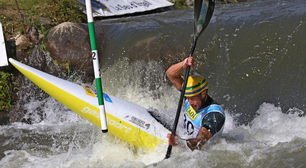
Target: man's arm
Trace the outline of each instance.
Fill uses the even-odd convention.
[[[190,58],[187,58],[183,61],[173,65],[166,71],[166,73],[169,79],[175,87],[179,90],[181,90],[182,84],[184,81],[180,74],[182,70],[188,67],[188,65],[192,67],[193,68],[195,63],[194,62],[194,58],[192,57],[188,57]]]
[[[199,131],[197,137],[195,138],[188,139],[186,140],[187,144],[187,145],[192,151],[196,149],[199,150],[200,150],[212,136],[212,134],[204,127],[202,127]]]

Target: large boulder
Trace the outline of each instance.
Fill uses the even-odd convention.
[[[21,37],[16,40],[16,59],[30,66],[47,73],[61,78],[66,80],[92,84],[94,80],[93,64],[92,64],[90,40],[87,24],[65,22],[49,30],[47,36],[43,38],[45,43],[38,43],[36,47],[32,48],[30,53],[24,46],[28,46],[30,39]],[[44,104],[43,100],[49,96],[24,76],[20,74],[15,77],[15,79],[18,84],[18,92],[19,100],[9,111],[9,115],[0,113],[0,124],[6,124],[9,116],[9,122],[22,122],[29,123],[38,122],[43,119],[44,115],[44,109],[43,111]],[[102,28],[98,28],[95,33],[98,52],[102,53],[104,41],[104,32]],[[34,98],[42,102],[36,109],[31,109],[31,111],[27,111],[26,105]],[[39,117],[30,117],[35,115]]]
[[[83,82],[92,82],[94,78],[94,74],[92,61],[91,56],[91,50],[89,34],[88,28],[87,24],[77,23],[65,22],[51,29],[48,33],[46,41],[46,49],[50,54],[53,60],[56,60],[57,64],[69,68],[70,72],[76,71],[81,78]],[[95,33],[97,46],[98,46],[98,53],[101,53],[103,49],[104,37],[103,31],[101,28],[97,28]]]

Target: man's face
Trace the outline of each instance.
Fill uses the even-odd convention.
[[[202,98],[205,98],[206,96],[206,90],[201,93],[195,96],[191,97],[187,97],[188,100],[190,105],[191,105],[194,110],[198,110],[201,106],[202,101],[201,100],[201,95],[202,93]]]

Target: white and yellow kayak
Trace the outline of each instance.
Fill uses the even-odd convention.
[[[161,124],[144,108],[128,101],[103,93],[108,129],[109,133],[127,142],[139,147],[143,147],[149,149],[163,143],[167,143],[166,135],[171,132]],[[94,91],[88,87],[79,85],[59,78],[33,68],[10,58],[9,62],[13,65],[23,74],[39,87],[47,93],[79,115],[88,120],[99,127],[101,127],[99,110],[98,105],[98,99]]]

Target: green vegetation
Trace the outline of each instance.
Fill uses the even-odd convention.
[[[189,6],[188,5],[192,5],[190,4],[187,5],[187,1],[188,0],[171,0],[172,3],[174,3],[175,8],[181,9],[185,9],[191,7]],[[240,1],[238,0],[217,0],[221,3],[234,3]],[[242,1],[247,1],[245,0],[239,0]],[[193,2],[188,2],[191,3]]]
[[[86,22],[86,14],[82,12],[84,11],[85,7],[76,0],[17,0],[18,5],[19,9],[23,16],[25,28],[29,26],[35,26],[38,30],[46,32],[48,29],[64,22],[76,22],[78,23],[82,22]],[[23,34],[23,28],[20,16],[16,4],[14,0],[0,0],[0,22],[2,22],[4,33],[7,39],[19,33]]]
[[[10,107],[11,105],[12,99],[10,95],[13,93],[10,93],[19,89],[11,85],[16,85],[16,82],[12,82],[11,84],[11,81],[13,81],[13,74],[9,73],[7,73],[0,71],[0,91],[1,89],[0,96],[0,110],[2,110]]]
[[[87,19],[86,14],[82,11],[85,11],[85,6],[81,4],[78,0],[16,0],[18,4],[19,9],[24,19],[24,25],[26,30],[28,26],[35,26],[39,31],[44,31],[48,30],[53,27],[64,22],[86,23]],[[21,34],[25,33],[24,32],[21,19],[16,5],[15,0],[0,0],[0,21],[3,26],[5,36],[7,39],[13,36],[17,36],[17,33]],[[188,7],[185,0],[172,0],[176,8],[184,9]],[[221,2],[226,3],[233,2],[237,2],[237,0],[218,0]]]
[[[42,38],[43,43],[40,44],[39,47],[40,50],[46,52],[48,52],[46,48],[46,46],[44,42],[46,41],[47,37],[47,31],[44,26],[41,25],[40,28],[40,33],[43,37]]]
[[[177,8],[182,9],[190,8],[186,5],[186,0],[175,0],[174,2],[174,6]]]
[[[70,76],[70,62],[66,62],[68,63],[64,63],[64,67],[65,66],[67,70],[68,76]]]
[[[0,21],[2,24],[5,38],[8,39],[19,34],[24,34],[23,24],[26,30],[29,27],[34,27],[39,30],[41,35],[43,35],[42,41],[45,41],[47,36],[47,30],[55,26],[64,22],[74,22],[78,23],[88,21],[85,12],[84,14],[85,7],[76,0],[17,0],[18,5],[19,9],[22,14],[24,22],[21,21],[21,18],[16,5],[15,0],[0,0]],[[12,96],[17,93],[18,88],[14,87],[16,84],[13,79],[13,74],[1,71],[0,72],[0,110],[3,110],[7,108],[11,107],[12,100]],[[25,46],[21,49],[31,52],[31,47],[29,46]],[[46,51],[44,43],[40,45],[40,50]],[[68,74],[70,72],[69,63],[65,66],[68,70]]]

